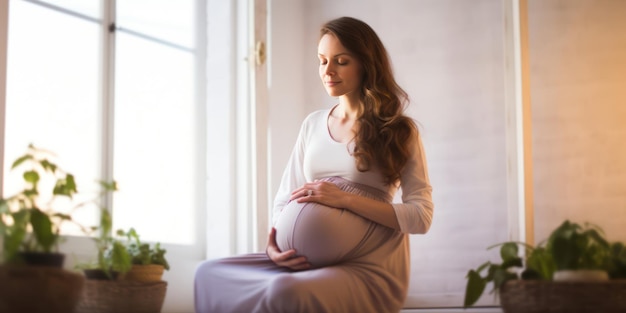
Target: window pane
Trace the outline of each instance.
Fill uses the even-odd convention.
[[[114,197],[114,228],[136,228],[142,239],[155,241],[186,244],[193,243],[196,200],[196,173],[197,155],[194,95],[194,54],[123,33],[118,33],[116,64],[116,96],[115,117],[114,176],[120,185],[120,191]]]
[[[54,152],[58,157],[58,165],[76,176],[79,192],[86,193],[96,189],[100,170],[100,120],[98,96],[99,70],[99,25],[30,3],[21,1],[12,1],[10,6],[7,83],[5,157],[4,172],[5,178],[4,195],[11,195],[23,189],[21,171],[9,172],[11,163],[25,152],[29,143]],[[95,210],[78,210],[74,218],[84,224],[93,225]],[[67,227],[63,233],[76,233],[77,228]],[[70,209],[67,204],[56,209],[65,211]]]
[[[93,18],[99,19],[101,15],[101,1],[108,1],[106,0],[39,0],[42,2],[46,2],[59,7],[78,13],[86,15]]]
[[[137,32],[169,42],[189,48],[193,48],[195,32],[194,31],[194,0],[125,0],[117,2],[116,16],[118,27]]]

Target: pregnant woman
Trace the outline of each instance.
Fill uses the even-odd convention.
[[[266,252],[207,261],[198,267],[195,278],[195,306],[198,313],[252,312],[285,313],[302,312],[375,313],[400,311],[405,300],[409,281],[409,233],[422,234],[428,231],[433,217],[432,189],[429,181],[421,138],[415,122],[403,113],[408,97],[395,81],[387,52],[377,34],[365,22],[349,17],[343,17],[328,22],[322,26],[318,45],[319,73],[322,83],[330,96],[338,98],[338,103],[331,108],[313,112],[304,121],[275,198],[272,230],[269,235]],[[401,202],[393,203],[394,194],[401,190]]]

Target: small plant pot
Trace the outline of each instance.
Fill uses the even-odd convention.
[[[167,282],[162,281],[158,282],[147,282],[127,281],[123,280],[117,281],[93,280],[86,280],[84,290],[81,298],[74,312],[79,313],[123,313],[127,312],[138,313],[154,313],[161,312],[162,307],[167,291]]]
[[[159,265],[152,264],[148,265],[133,265],[130,271],[127,272],[124,278],[126,280],[145,282],[156,282],[161,281],[164,270],[164,265]]]
[[[553,275],[553,280],[563,282],[596,282],[608,281],[609,277],[607,272],[602,270],[558,270]]]
[[[23,260],[26,265],[39,266],[45,266],[57,268],[61,268],[63,267],[65,255],[60,253],[54,253],[32,252],[19,252],[19,257]]]
[[[117,280],[119,273],[120,272],[115,271],[111,271],[110,276],[103,270],[99,269],[84,269],[83,272],[84,273],[86,278],[90,280]]]

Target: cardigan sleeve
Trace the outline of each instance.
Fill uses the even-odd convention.
[[[429,180],[427,167],[427,163],[420,135],[418,134],[417,139],[413,146],[413,151],[412,156],[408,161],[403,170],[400,180],[400,185],[402,196],[402,203],[396,203],[392,204],[402,233],[423,234],[428,231],[432,223],[434,209],[434,205],[432,199],[432,187]]]
[[[308,123],[310,115],[302,124],[296,141],[287,164],[284,170],[278,190],[275,196],[273,209],[272,212],[272,225],[276,224],[279,214],[288,202],[292,191],[301,186],[306,182],[306,179],[303,170],[303,163],[306,145],[306,141],[305,139],[309,130]]]

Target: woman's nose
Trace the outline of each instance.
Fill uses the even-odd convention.
[[[331,64],[330,62],[328,63],[327,63],[324,69],[324,73],[327,75],[331,76],[335,73],[334,68]]]

